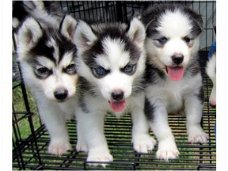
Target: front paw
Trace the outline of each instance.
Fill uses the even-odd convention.
[[[88,152],[88,147],[84,140],[84,139],[79,137],[78,140],[76,147],[76,150],[79,151]]]
[[[170,159],[175,159],[179,156],[179,152],[175,143],[174,140],[173,140],[167,139],[169,140],[163,140],[160,142],[159,143],[158,150],[156,154],[156,157],[159,159],[168,161]]]
[[[135,151],[139,153],[148,153],[153,150],[153,149],[156,144],[156,140],[149,135],[147,134],[137,134],[139,135],[135,135],[132,141],[133,141],[133,146]]]
[[[48,150],[49,153],[52,154],[59,156],[60,156],[65,153],[69,150],[71,150],[71,145],[68,140],[62,139],[52,139],[49,145]]]
[[[89,165],[93,166],[97,166],[100,165],[104,167],[106,167],[107,164],[103,164],[99,162],[110,162],[113,161],[113,158],[108,149],[104,147],[96,147],[98,148],[94,148],[90,150],[89,151],[87,159],[87,162],[93,162],[93,163],[89,163]],[[99,163],[96,163],[94,162],[98,162]]]
[[[207,143],[209,138],[208,134],[205,133],[201,127],[198,127],[194,126],[196,127],[192,127],[189,129],[188,138],[188,142],[193,143]]]
[[[88,152],[88,148],[86,144],[79,141],[78,140],[76,147],[76,151],[77,151],[80,152],[78,151]]]

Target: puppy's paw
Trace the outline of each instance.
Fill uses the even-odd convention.
[[[175,159],[179,156],[179,152],[175,143],[173,140],[164,140],[160,142],[159,145],[158,150],[156,154],[156,157],[159,159],[168,161],[170,159]]]
[[[88,148],[86,144],[85,146],[85,144],[78,141],[76,147],[76,151],[77,151],[80,152],[78,151],[88,152]]]
[[[156,140],[149,135],[147,134],[139,134],[135,135],[132,141],[133,141],[133,146],[135,151],[139,153],[148,153],[153,150],[153,149],[156,144]]]
[[[49,145],[48,150],[48,151],[50,154],[54,154],[55,155],[60,156],[65,153],[69,150],[71,150],[71,145],[68,140],[62,139],[54,139],[52,140],[51,141]]]
[[[201,127],[193,127],[189,130],[188,141],[188,142],[193,143],[207,143],[209,138],[208,134],[207,134],[203,131]]]
[[[216,100],[214,99],[210,99],[209,102],[212,107],[216,107]]]
[[[96,166],[101,165],[102,167],[106,167],[107,164],[105,164],[101,162],[109,162],[113,161],[113,158],[111,154],[110,154],[108,149],[103,147],[97,147],[99,148],[94,148],[90,150],[89,151],[87,159],[87,162],[92,162],[94,163],[89,163],[89,165],[94,166]],[[99,163],[96,163],[97,162]]]

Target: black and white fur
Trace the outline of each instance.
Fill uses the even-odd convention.
[[[154,148],[155,140],[148,135],[148,125],[143,111],[144,93],[143,75],[145,66],[145,55],[144,48],[145,30],[143,25],[138,19],[134,18],[130,23],[129,27],[125,24],[121,24],[117,23],[113,24],[100,24],[90,26],[81,20],[77,27],[75,41],[78,48],[78,58],[79,58],[77,66],[79,76],[80,74],[79,83],[80,94],[78,97],[78,106],[76,110],[78,139],[77,146],[77,151],[88,151],[88,156],[87,161],[102,161],[106,162],[114,160],[109,150],[104,134],[104,121],[106,113],[109,111],[118,117],[122,116],[124,113],[129,112],[132,114],[133,125],[132,132],[132,140],[134,148],[137,152],[141,152],[146,153]],[[121,108],[121,110],[116,112],[111,108],[111,103],[120,103],[125,102],[126,106]]]
[[[73,37],[76,26],[76,22],[72,17],[67,15],[63,18],[61,23],[56,28],[56,24],[43,22],[39,17],[35,18],[30,15],[26,18],[25,18],[18,31],[17,36],[18,39],[17,44],[17,52],[22,70],[22,74],[25,82],[29,87],[37,102],[39,113],[50,135],[50,143],[48,149],[49,153],[60,155],[64,153],[71,148],[67,131],[65,124],[65,120],[74,116],[76,99],[75,100],[76,90],[76,86],[78,78],[75,64],[77,48],[73,42]]]
[[[211,106],[215,107],[216,105],[216,53],[214,53],[210,58],[207,63],[206,70],[207,75],[208,75],[211,80],[213,84],[213,85],[209,99],[209,102]]]
[[[168,114],[184,111],[187,118],[187,125],[188,141],[192,143],[207,143],[208,136],[202,129],[200,124],[202,116],[203,104],[203,98],[202,79],[198,59],[199,37],[202,30],[202,24],[203,22],[201,16],[189,9],[181,6],[173,5],[157,5],[159,6],[150,7],[142,14],[141,18],[146,27],[146,40],[145,44],[148,57],[146,71],[146,88],[145,92],[146,96],[145,105],[145,113],[152,129],[159,142],[158,146],[158,150],[156,154],[157,158],[167,160],[176,158],[179,154],[174,137],[168,123]],[[182,79],[177,81],[169,79],[167,72],[167,67],[182,67],[184,70],[184,74]],[[175,58],[180,58],[180,60],[175,60]]]

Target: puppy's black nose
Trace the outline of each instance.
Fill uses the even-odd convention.
[[[177,54],[179,55],[173,55],[172,58],[173,63],[178,65],[182,63],[184,58],[185,57],[181,54]]]
[[[111,95],[113,100],[119,101],[123,99],[124,98],[124,94],[123,91],[119,90],[112,92],[112,94]]]
[[[63,88],[58,88],[60,89],[57,89],[54,93],[55,98],[58,100],[63,100],[67,97],[68,93],[68,91],[67,90]]]

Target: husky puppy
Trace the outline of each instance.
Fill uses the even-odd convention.
[[[67,15],[62,20],[62,21],[57,28],[55,24],[44,22],[39,18],[27,17],[21,25],[17,34],[17,54],[21,65],[23,78],[25,82],[29,87],[36,100],[41,118],[45,125],[50,135],[50,143],[48,149],[49,153],[60,155],[64,153],[71,148],[67,131],[65,124],[65,120],[75,113],[75,105],[76,101],[75,97],[76,89],[76,84],[78,79],[75,62],[77,48],[73,42],[73,37],[76,26],[76,22],[72,17]]]
[[[192,143],[207,143],[208,136],[202,129],[200,124],[202,116],[203,104],[203,94],[202,81],[199,63],[198,60],[199,38],[203,28],[202,27],[203,22],[201,16],[197,14],[193,11],[185,7],[177,5],[161,5],[159,6],[150,7],[142,14],[141,18],[146,27],[146,40],[145,44],[148,57],[146,69],[146,88],[145,92],[146,96],[145,105],[145,113],[152,129],[159,142],[156,155],[158,159],[175,159],[179,154],[174,137],[168,123],[168,113],[174,113],[184,111],[187,117],[187,125],[188,141]]]
[[[111,112],[118,117],[122,116],[124,113],[129,112],[132,114],[133,125],[132,134],[132,140],[134,148],[137,152],[147,153],[150,149],[151,151],[156,141],[150,137],[148,133],[148,125],[143,111],[144,105],[144,91],[143,76],[145,65],[145,57],[144,48],[145,30],[143,25],[138,19],[134,18],[130,23],[130,25],[116,23],[114,24],[100,24],[91,26],[80,20],[76,30],[75,42],[78,49],[78,64],[77,62],[78,73],[81,77],[79,79],[79,85],[80,93],[78,97],[78,106],[76,111],[78,139],[77,146],[77,151],[88,151],[88,156],[87,161],[102,161],[106,162],[114,160],[109,151],[104,134],[104,120],[106,112]]]

